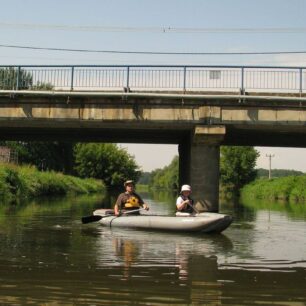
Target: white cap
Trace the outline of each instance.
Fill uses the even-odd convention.
[[[128,180],[124,182],[124,187],[125,187],[130,184],[134,185],[134,181],[132,180]]]
[[[181,190],[181,192],[186,191],[191,191],[191,189],[190,185],[182,185]]]

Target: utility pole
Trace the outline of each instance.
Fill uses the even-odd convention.
[[[269,179],[271,179],[271,159],[276,155],[272,154],[266,154],[266,157],[270,158],[269,159]]]

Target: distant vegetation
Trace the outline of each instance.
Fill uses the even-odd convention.
[[[20,90],[51,90],[55,87],[50,83],[45,83],[37,80],[35,84],[33,80],[33,75],[29,72],[23,69],[20,69],[12,67],[8,67],[6,68],[0,68],[0,89],[3,90],[14,90],[18,88]]]
[[[38,171],[34,166],[18,166],[7,164],[0,164],[0,199],[3,201],[14,201],[20,198],[31,198],[39,196],[54,195],[65,195],[69,193],[83,193],[83,194],[96,192],[100,192],[104,190],[104,186],[101,181],[90,179],[82,179],[51,171],[43,172]]]
[[[0,89],[5,90],[12,90],[17,88],[17,84],[19,89],[29,89],[33,84],[33,79],[32,75],[24,70],[19,70],[15,68],[11,67],[6,67],[8,68],[0,68]]]
[[[256,160],[259,154],[253,147],[221,147],[221,160],[220,167],[221,183],[226,192],[233,193],[239,193],[240,188],[246,184],[252,181],[256,178],[257,173],[255,168]],[[158,189],[177,190],[179,189],[179,159],[177,155],[169,165],[161,169],[157,169],[149,173],[147,172],[142,174],[139,181],[140,184],[148,184],[150,188]]]
[[[304,173],[300,171],[293,170],[279,169],[272,169],[271,171],[271,175],[273,178],[280,177],[293,176],[297,176],[304,175]],[[258,169],[257,170],[257,178],[261,178],[264,177],[268,178],[269,174],[269,170],[260,168]]]
[[[142,172],[140,177],[138,181],[138,184],[145,185],[150,185],[151,181],[152,173],[150,172]]]
[[[274,200],[293,201],[306,202],[306,175],[302,176],[292,176],[268,179],[259,179],[243,187],[241,194],[243,198],[259,199]]]
[[[139,183],[144,184],[145,181],[148,182],[149,187],[151,188],[169,190],[176,190],[179,188],[178,183],[178,170],[179,160],[178,156],[175,156],[172,161],[169,165],[161,169],[157,169],[153,171],[149,174],[147,173],[141,177]]]
[[[222,147],[221,152],[221,162],[220,166],[221,184],[221,196],[231,196],[239,193],[238,190],[242,192],[243,197],[248,197],[260,199],[300,201],[305,201],[306,183],[305,174],[300,171],[281,169],[272,169],[272,179],[268,181],[268,170],[264,169],[256,169],[255,166],[258,153],[253,147]],[[178,157],[177,155],[167,167],[149,172],[142,173],[139,183],[145,185],[149,185],[149,188],[169,190],[178,190]]]

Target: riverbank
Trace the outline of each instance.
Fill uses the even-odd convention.
[[[306,175],[301,176],[291,176],[278,178],[266,179],[259,179],[243,187],[241,191],[241,195],[243,198],[247,197],[248,198],[258,199],[275,200],[290,201],[301,202],[306,202]]]
[[[104,188],[103,182],[93,179],[83,179],[51,171],[41,172],[32,166],[19,166],[8,164],[0,164],[0,199],[7,201],[12,201],[21,198],[30,198],[49,195],[66,195],[70,193],[83,194],[98,192],[102,191]]]

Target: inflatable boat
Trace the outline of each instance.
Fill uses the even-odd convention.
[[[99,221],[103,226],[112,227],[120,227],[147,230],[157,230],[179,232],[191,232],[214,233],[219,233],[223,231],[232,223],[232,216],[217,213],[205,212],[194,215],[189,214],[172,216],[152,215],[147,214],[135,215],[128,214],[117,216],[114,215],[113,210],[105,209],[99,209],[94,211],[93,216],[97,219],[94,221]]]

